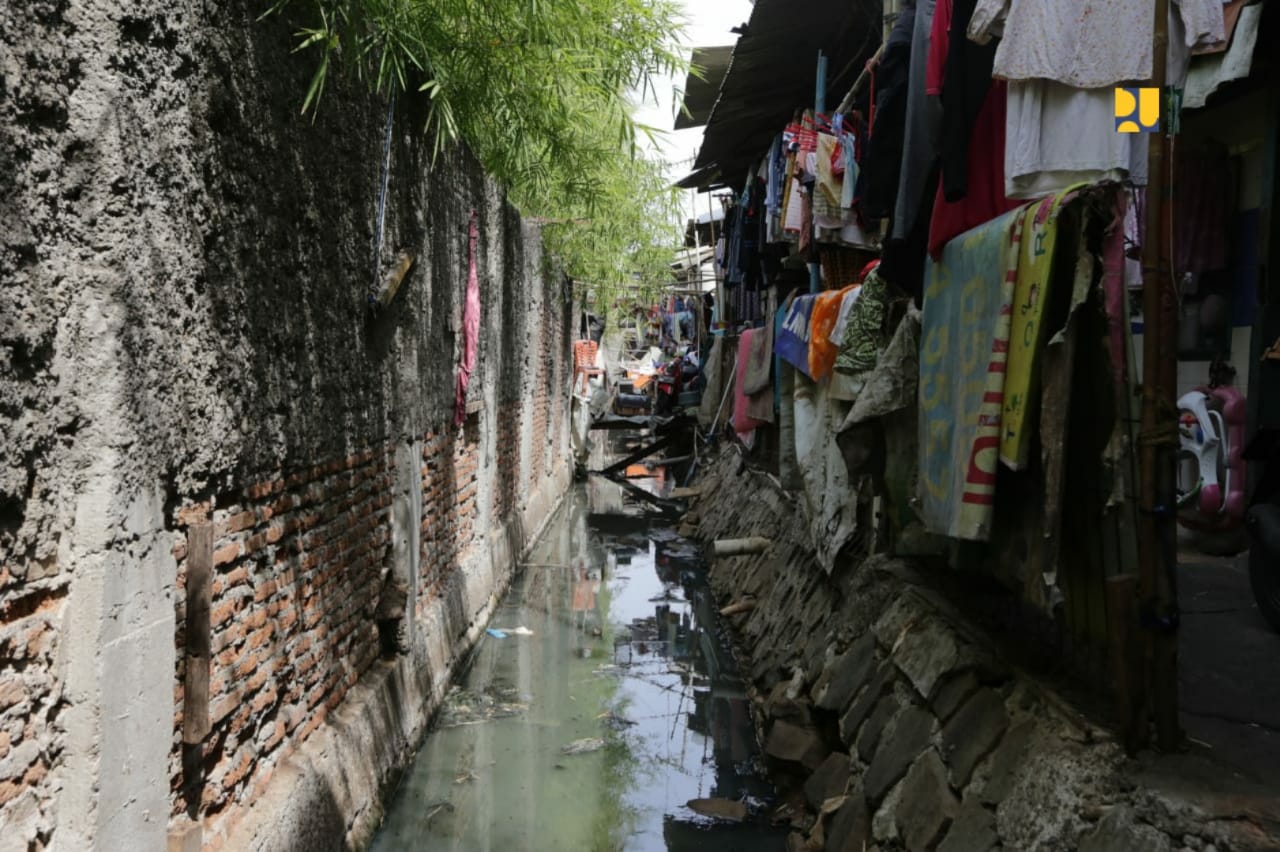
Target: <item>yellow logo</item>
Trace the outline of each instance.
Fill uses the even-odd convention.
[[[1160,109],[1161,97],[1159,88],[1153,87],[1142,88],[1115,88],[1114,112],[1117,132],[1124,133],[1153,132],[1159,130]]]

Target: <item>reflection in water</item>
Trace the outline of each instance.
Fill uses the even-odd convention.
[[[716,618],[695,548],[664,527],[620,534],[588,527],[587,515],[620,498],[593,484],[575,490],[537,546],[492,623],[508,638],[485,637],[395,796],[372,849],[525,850],[781,850],[787,831],[769,826],[762,815],[773,789],[758,776],[749,705]],[[746,801],[751,813],[743,824],[716,822],[692,813],[686,801],[714,797]]]

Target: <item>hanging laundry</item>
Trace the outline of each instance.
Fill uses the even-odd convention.
[[[940,133],[942,172],[929,226],[928,252],[937,261],[947,241],[1018,206],[1020,202],[1005,196],[1004,157],[1007,88],[1004,81],[991,81],[994,46],[977,46],[964,36],[976,0],[937,0],[927,76],[927,91],[940,96],[943,110]]]
[[[747,370],[745,369],[749,362],[752,339],[757,329],[747,329],[739,336],[737,355],[738,368],[735,373],[734,386],[734,405],[732,423],[733,429],[741,438],[767,422],[753,418],[748,414],[749,400],[744,388]],[[750,443],[749,438],[744,441]]]
[[[1125,277],[1125,226],[1127,214],[1127,194],[1119,191],[1116,195],[1114,218],[1105,232],[1102,251],[1103,269],[1102,287],[1108,326],[1108,348],[1113,372],[1112,376],[1117,388],[1124,388],[1129,374],[1127,339],[1129,328],[1129,308]]]
[[[856,286],[847,289],[841,304],[836,323],[831,332],[829,340],[838,347],[842,344],[852,310],[862,292],[861,284],[866,275],[862,275]]]
[[[916,10],[914,0],[906,0],[887,41],[884,54],[874,74],[876,93],[874,120],[862,173],[866,180],[862,198],[864,215],[869,219],[881,219],[893,212],[903,156],[911,48]]]
[[[748,359],[742,363],[745,371],[744,390],[746,394],[753,395],[765,390],[772,390],[771,374],[773,355],[774,326],[771,314],[762,327],[754,330],[751,336],[752,346]]]
[[[1224,270],[1229,266],[1227,247],[1229,226],[1234,225],[1236,205],[1236,181],[1229,153],[1221,144],[1206,144],[1200,147],[1180,148],[1175,163],[1174,193],[1172,197],[1174,228],[1175,274],[1200,273]]]
[[[1069,3],[1052,0],[978,0],[968,28],[969,38],[984,44],[994,33],[993,26],[1003,18],[1003,34],[995,55],[994,75],[1010,80],[1042,79],[1080,88],[1099,88],[1151,78],[1155,6],[1148,0],[1079,0]],[[1178,5],[1189,46],[1208,45],[1224,41],[1225,29],[1221,0],[1180,0]]]
[[[804,294],[795,297],[792,301],[782,327],[775,340],[775,348],[778,356],[808,377],[810,369],[809,362],[810,328],[811,317],[816,299],[814,295]]]
[[[1075,183],[1127,179],[1140,186],[1147,182],[1147,141],[1142,134],[1116,134],[1113,85],[1150,77],[1154,7],[1146,0],[1081,0],[1074,4],[1051,0],[978,0],[967,31],[970,38],[982,44],[993,34],[993,25],[1007,11],[1002,37],[996,51],[992,74],[1008,80],[1005,152],[1006,195],[1012,198],[1033,198],[1054,193]],[[1223,39],[1222,0],[1182,0],[1178,7],[1189,46]]]
[[[1074,184],[1129,180],[1143,187],[1147,182],[1148,138],[1143,133],[1116,133],[1113,89],[1082,89],[1049,80],[1009,81],[1008,87],[1005,143],[1005,193],[1009,198],[1028,199],[1054,193]]]
[[[948,244],[940,262],[927,261],[923,312],[919,396],[919,495],[921,517],[928,530],[955,538],[986,541],[990,533],[1000,438],[1000,423],[1012,303],[1023,219],[1021,211],[1012,211]]]
[[[856,189],[859,177],[859,167],[856,157],[857,138],[854,133],[846,131],[840,135],[840,148],[843,159],[844,171],[842,182],[840,204],[844,209],[852,209],[856,196]]]
[[[1051,275],[1058,228],[1058,218],[1063,206],[1074,194],[1070,189],[1054,197],[1044,199],[1028,206],[1023,214],[1022,236],[1017,268],[1017,280],[1014,293],[1001,425],[1000,461],[1013,470],[1022,470],[1027,464],[1032,432],[1028,421],[1039,400],[1039,357],[1044,345],[1043,312],[1057,283],[1051,279]]]
[[[834,365],[838,351],[838,346],[830,340],[831,332],[838,320],[840,310],[846,296],[855,288],[851,286],[838,291],[829,291],[817,294],[812,312],[810,324],[809,375],[815,380],[821,380],[830,374]]]
[[[937,156],[931,138],[931,114],[937,107],[937,101],[926,94],[926,70],[935,10],[935,0],[917,0],[913,27],[908,74],[903,150],[893,217],[892,238],[904,240],[915,223],[931,166]]]
[[[473,210],[470,217],[469,234],[469,263],[463,315],[462,348],[456,383],[455,416],[455,425],[460,425],[466,420],[466,396],[470,378],[475,366],[479,333],[480,311],[480,301],[476,257],[476,250],[478,239],[478,223],[476,214]]]
[[[1183,102],[1183,109],[1199,108],[1204,106],[1209,96],[1226,82],[1245,78],[1250,74],[1255,50],[1258,40],[1263,4],[1258,3],[1244,7],[1239,13],[1239,20],[1229,46],[1225,51],[1196,64],[1187,74]]]
[[[875,368],[879,353],[883,345],[883,329],[888,302],[888,288],[876,270],[871,270],[866,277],[856,300],[851,309],[835,363],[835,371],[847,375],[854,375]]]

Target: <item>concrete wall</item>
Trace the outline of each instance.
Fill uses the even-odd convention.
[[[391,308],[374,317],[367,310],[386,104],[332,80],[316,121],[297,116],[313,65],[290,52],[295,21],[256,22],[261,3],[33,0],[0,8],[0,713],[0,849],[163,848],[166,842],[249,848],[332,848],[360,840],[377,818],[376,793],[407,755],[451,669],[478,633],[518,554],[568,483],[569,308],[560,278],[546,274],[538,240],[464,150],[447,151],[436,163],[420,137],[420,105],[397,105],[381,271],[402,248],[419,258]],[[211,523],[214,532],[212,732],[185,768],[181,745],[187,535],[193,523]],[[470,211],[480,229],[481,342],[466,426],[452,427]],[[398,585],[412,593],[403,615],[409,655],[381,663],[375,617],[384,589]]]
[[[753,598],[754,607],[729,617],[768,763],[790,809],[793,832],[787,849],[832,852],[1046,850],[1181,852],[1187,849],[1272,849],[1277,843],[1272,791],[1252,786],[1200,754],[1129,761],[1108,729],[1107,721],[1063,697],[1062,684],[1029,667],[1031,638],[987,629],[1001,611],[980,608],[981,581],[912,562],[874,556],[860,564],[840,564],[831,576],[820,570],[795,501],[781,493],[768,475],[743,466],[732,448],[705,468],[698,500],[687,517],[702,541],[762,535],[773,543],[766,553],[717,559],[711,567],[711,584],[720,606]]]

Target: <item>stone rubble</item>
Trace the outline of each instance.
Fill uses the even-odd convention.
[[[690,520],[702,542],[758,534],[774,542],[766,553],[720,558],[711,567],[711,583],[721,606],[746,595],[756,598],[756,608],[727,616],[755,706],[760,737],[783,785],[794,782],[813,818],[812,829],[791,834],[788,850],[930,851],[955,852],[1067,850],[1164,852],[1280,848],[1273,823],[1225,803],[1221,812],[1204,813],[1184,797],[1142,788],[1127,778],[1128,759],[1101,726],[1081,722],[1046,686],[1013,669],[994,644],[930,586],[928,571],[879,554],[825,575],[812,554],[802,511],[782,494],[769,476],[740,465],[740,454],[731,448],[706,467]],[[804,689],[795,691],[797,670]]]

